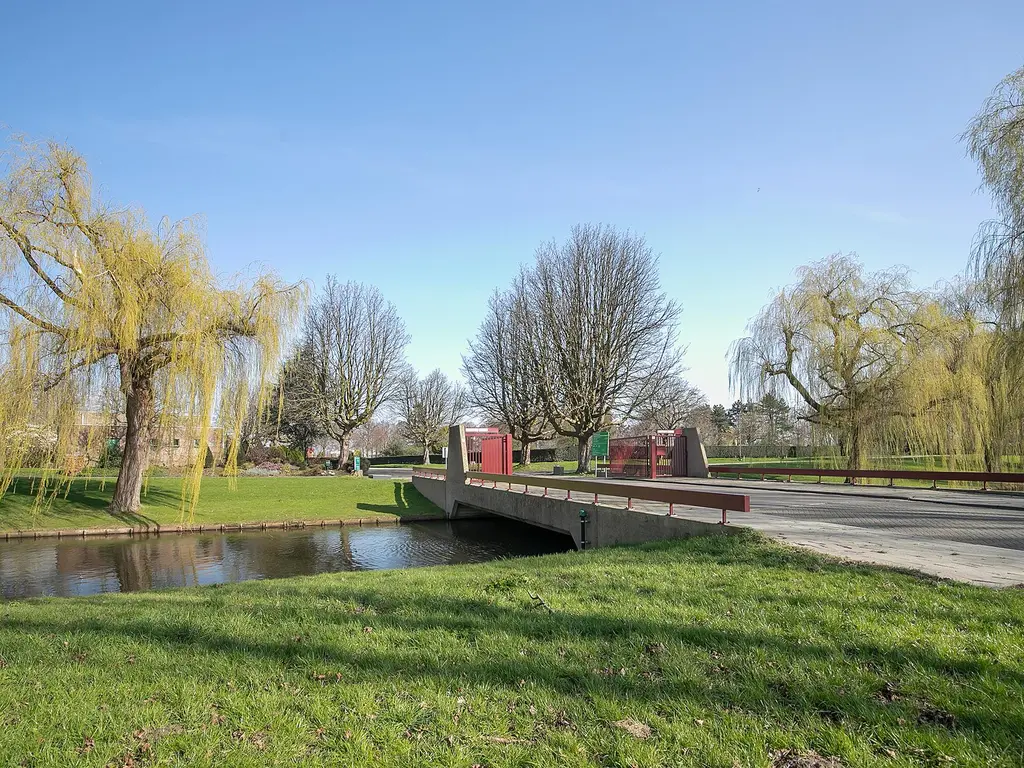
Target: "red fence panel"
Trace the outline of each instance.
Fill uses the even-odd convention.
[[[634,437],[613,438],[609,440],[609,476],[618,477],[650,477],[650,438],[646,436]]]
[[[480,437],[480,463],[482,472],[492,474],[511,475],[513,471],[512,458],[512,435],[502,434],[496,435],[487,435]]]

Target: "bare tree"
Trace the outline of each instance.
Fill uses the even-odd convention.
[[[429,463],[430,449],[438,447],[444,439],[446,427],[458,422],[465,414],[466,394],[458,383],[448,379],[440,370],[436,369],[422,379],[410,374],[403,383],[400,400],[398,405],[402,432],[407,439],[423,447],[423,463]]]
[[[469,348],[468,354],[463,356],[463,371],[469,386],[468,401],[487,421],[504,426],[522,446],[521,463],[529,466],[531,444],[550,435],[538,377],[530,347],[529,304],[522,281],[518,281],[512,289],[503,293],[496,291],[491,298],[486,316]]]
[[[521,275],[529,297],[532,363],[536,369],[546,414],[556,433],[576,439],[579,453],[578,474],[589,469],[589,442],[592,435],[615,421],[633,418],[638,406],[648,400],[659,382],[677,367],[680,356],[675,344],[676,325],[680,308],[661,291],[657,258],[643,237],[599,225],[576,225],[565,243],[547,242],[537,250],[534,267]]]
[[[677,373],[673,373],[663,378],[652,390],[646,400],[639,404],[636,411],[636,418],[642,428],[648,432],[660,430],[669,430],[687,426],[694,426],[699,412],[708,407],[707,398],[701,390]]]
[[[393,304],[387,302],[377,288],[353,282],[339,283],[335,277],[329,275],[325,285],[307,310],[299,354],[301,383],[294,388],[298,406],[313,412],[324,434],[338,442],[342,462],[346,456],[346,440],[353,430],[369,421],[381,406],[399,396],[406,369],[404,351],[409,339],[404,324]]]

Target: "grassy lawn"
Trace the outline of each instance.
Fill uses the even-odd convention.
[[[4,603],[0,611],[0,753],[9,765],[156,766],[274,765],[351,766],[824,766],[1020,766],[1024,757],[1024,592],[939,583],[873,568],[844,566],[750,536],[701,539],[464,566],[332,575],[185,590]],[[789,756],[816,753],[842,762],[787,762]]]
[[[221,477],[204,478],[200,500],[192,520],[193,524],[209,524],[246,522],[368,518],[380,516],[440,515],[440,511],[408,483],[349,477],[238,477],[236,490],[230,490],[228,479]],[[135,516],[112,516],[105,511],[113,490],[113,479],[74,479],[66,496],[63,489],[58,497],[38,508],[32,488],[36,478],[20,478],[10,492],[0,500],[0,530],[139,526],[147,524],[174,525],[181,523],[181,478],[151,478],[144,493],[142,510]]]

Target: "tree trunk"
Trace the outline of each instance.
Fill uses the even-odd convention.
[[[986,472],[1002,472],[1002,448],[1001,443],[991,438],[986,443],[984,449],[984,463]]]
[[[423,464],[430,464],[429,443],[425,443],[424,447],[423,460]]]
[[[345,436],[343,435],[338,437],[339,451],[339,458],[338,469],[342,471],[347,460],[347,455],[345,449]]]
[[[531,462],[531,442],[521,442],[522,449],[521,450],[521,466],[529,466]]]
[[[126,394],[126,435],[122,461],[109,510],[113,514],[137,513],[141,505],[141,492],[144,476],[148,463],[150,424],[154,414],[154,400],[151,379],[139,379],[131,382],[130,388]]]
[[[864,466],[864,449],[860,427],[853,425],[850,431],[848,443],[848,452],[847,469],[853,470],[862,469]],[[857,479],[852,477],[850,480],[855,484]]]
[[[577,438],[578,448],[578,461],[576,474],[585,474],[589,473],[589,465],[590,457],[589,453],[590,436]]]

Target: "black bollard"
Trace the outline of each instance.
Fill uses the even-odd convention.
[[[584,509],[580,509],[580,523],[581,527],[580,532],[580,546],[581,550],[586,550],[587,546],[586,529],[588,521],[588,512]]]

